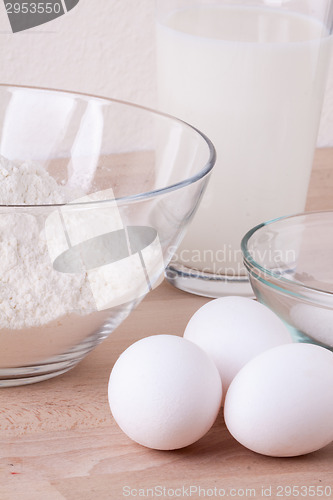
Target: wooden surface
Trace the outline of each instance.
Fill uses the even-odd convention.
[[[159,288],[152,292],[119,328],[73,370],[64,375],[42,383],[16,388],[0,389],[0,500],[118,500],[124,498],[173,498],[206,498],[222,498],[223,494],[235,498],[295,498],[299,490],[299,498],[320,498],[301,487],[332,487],[332,494],[321,498],[333,498],[333,443],[320,451],[301,457],[282,459],[265,457],[249,451],[236,442],[227,432],[221,412],[209,433],[196,443],[182,450],[167,452],[146,449],[130,441],[119,429],[113,420],[108,406],[107,385],[110,372],[116,359],[125,348],[140,338],[154,334],[170,334],[181,335],[192,314],[208,300],[179,291],[164,282]],[[320,149],[316,155],[307,210],[333,208],[333,151]]]

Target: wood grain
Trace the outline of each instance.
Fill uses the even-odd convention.
[[[306,209],[307,211],[318,210],[329,210],[333,209],[333,159],[332,150],[328,148],[323,148],[316,151],[308,195]]]
[[[113,420],[108,406],[107,385],[110,372],[115,361],[121,352],[135,341],[146,336],[167,333],[181,336],[190,317],[208,299],[187,294],[164,283],[153,291],[115,332],[70,372],[54,379],[34,385],[0,390],[0,500],[115,500],[138,497],[141,487],[147,498],[153,498],[151,489],[160,485],[161,498],[172,498],[171,492],[182,493],[181,498],[203,498],[203,492],[216,494],[213,498],[219,498],[219,490],[234,498],[264,498],[263,487],[270,498],[287,498],[288,495],[278,496],[278,487],[297,486],[331,486],[332,494],[321,498],[333,498],[333,444],[317,452],[301,457],[286,459],[269,458],[254,453],[244,448],[231,437],[224,424],[222,411],[209,433],[196,443],[182,450],[167,452],[150,450],[132,442],[122,433]],[[319,150],[316,155],[308,201],[307,210],[333,209],[333,150]],[[201,493],[193,491],[201,486]]]

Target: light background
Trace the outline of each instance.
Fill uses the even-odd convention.
[[[3,2],[0,2],[0,47],[1,83],[42,86],[90,93],[127,100],[152,107],[156,107],[155,55],[154,28],[154,0],[80,0],[79,4],[66,15],[42,26],[20,33],[12,34]],[[333,146],[333,65],[332,63],[328,81],[318,141],[318,146]]]

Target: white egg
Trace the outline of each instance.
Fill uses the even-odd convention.
[[[165,450],[181,448],[191,444],[200,438],[210,429],[216,418],[221,404],[222,388],[219,373],[213,361],[196,345],[180,337],[169,335],[158,335],[145,338],[135,343],[122,353],[116,362],[110,376],[108,392],[110,408],[114,418],[120,427],[130,438],[138,443],[150,448]]]
[[[288,457],[301,455],[315,451],[329,444],[333,439],[333,353],[326,349],[315,345],[298,343],[276,347],[259,355],[244,366],[231,383],[226,397],[224,409],[225,422],[231,434],[244,446],[258,453],[276,457]]]
[[[200,346],[214,361],[219,371],[222,381],[224,395],[237,372],[251,359],[266,350],[279,345],[292,342],[291,334],[280,318],[264,305],[251,299],[237,296],[230,296],[217,299],[207,303],[192,316],[184,332],[184,337]]]

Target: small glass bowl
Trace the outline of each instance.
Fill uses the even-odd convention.
[[[299,214],[281,218],[261,224],[248,231],[241,243],[244,261],[254,293],[258,300],[270,308],[288,325],[295,341],[312,343],[320,345],[333,351],[333,211],[324,211]]]

